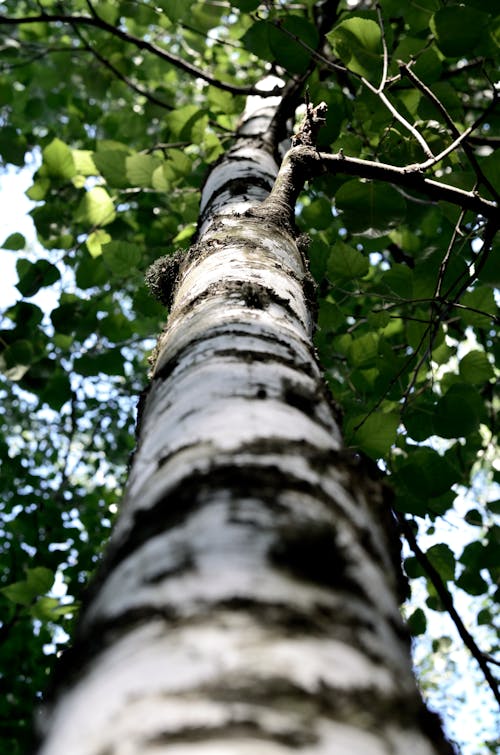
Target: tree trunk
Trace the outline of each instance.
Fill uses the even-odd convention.
[[[102,568],[91,589],[75,643],[59,670],[54,704],[39,713],[43,755],[131,755],[137,753],[263,755],[302,752],[312,755],[427,755],[451,752],[433,716],[423,707],[412,673],[409,640],[398,610],[401,580],[398,543],[380,482],[370,477],[360,459],[343,449],[336,416],[313,349],[312,285],[289,203],[266,199],[279,171],[270,140],[261,136],[274,111],[254,100],[241,129],[241,138],[211,173],[203,189],[198,241],[184,256],[160,259],[153,272],[153,286],[171,306],[167,328],[159,339],[151,384],[140,413],[138,445],[121,511]]]

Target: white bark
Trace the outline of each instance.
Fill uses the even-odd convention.
[[[66,684],[60,684],[56,704],[40,715],[45,737],[41,755],[226,755],[276,755],[301,752],[314,755],[432,755],[443,751],[425,731],[425,716],[412,674],[408,640],[398,612],[396,570],[383,499],[379,488],[346,453],[312,345],[312,319],[304,288],[308,273],[291,229],[254,202],[264,200],[278,167],[260,143],[241,142],[213,172],[203,190],[201,236],[184,261],[141,419],[139,443],[121,513],[99,578],[85,610]]]

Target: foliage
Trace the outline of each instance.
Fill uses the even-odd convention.
[[[271,66],[286,78],[304,76],[312,103],[327,102],[327,121],[319,136],[319,149],[397,167],[420,165],[425,176],[490,201],[498,201],[500,118],[493,81],[498,64],[500,17],[494,0],[438,0],[324,3],[331,22],[321,29],[318,6],[309,0],[292,4],[238,0],[228,2],[107,0],[93,5],[83,0],[4,0],[0,10],[0,160],[19,167],[34,152],[39,165],[29,192],[39,245],[31,251],[20,232],[0,240],[17,258],[19,301],[5,311],[0,336],[3,405],[0,441],[2,453],[1,603],[1,719],[6,752],[24,752],[32,706],[43,688],[57,648],[65,642],[83,586],[107,537],[131,449],[133,403],[146,379],[146,354],[164,316],[162,308],[148,297],[143,282],[144,269],[157,257],[188,245],[195,228],[200,188],[207,170],[230,143],[248,91]],[[496,439],[498,399],[495,390],[500,358],[496,289],[500,282],[500,252],[495,234],[498,219],[387,181],[368,179],[361,166],[358,175],[336,172],[311,182],[298,201],[297,223],[310,237],[310,265],[318,285],[319,315],[316,344],[332,391],[344,413],[344,432],[348,445],[382,462],[395,488],[395,510],[426,531],[452,512],[456,495],[481,475],[485,485],[500,484]],[[478,598],[475,625],[491,626],[489,653],[499,648],[494,605],[500,598],[498,501],[484,500],[465,514],[473,534],[458,553],[439,541],[425,555],[442,581]],[[409,577],[427,579],[427,600],[409,620],[415,634],[425,631],[427,612],[446,608],[425,568],[425,557],[407,559]]]

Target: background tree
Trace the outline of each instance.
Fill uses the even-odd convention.
[[[4,3],[0,20],[3,42],[1,155],[5,163],[20,165],[33,153],[39,167],[29,191],[38,238],[46,252],[26,250],[23,236],[12,234],[3,245],[17,253],[19,301],[5,312],[2,359],[5,373],[2,441],[4,494],[2,623],[3,720],[6,748],[23,753],[34,700],[43,687],[64,627],[69,630],[83,584],[94,567],[114,513],[131,441],[132,399],[145,384],[145,358],[163,317],[163,309],[149,297],[141,281],[148,264],[167,251],[189,246],[198,217],[199,191],[208,167],[231,145],[246,95],[271,67],[299,92],[307,82],[310,102],[327,104],[326,124],[317,135],[325,170],[297,200],[297,223],[309,236],[310,269],[318,284],[319,314],[316,343],[331,389],[344,414],[343,430],[348,446],[378,461],[390,475],[401,527],[416,555],[405,562],[410,578],[425,575],[428,605],[409,616],[414,633],[424,632],[427,611],[449,610],[493,690],[495,683],[491,653],[498,647],[493,604],[498,598],[498,502],[481,497],[464,515],[474,532],[458,552],[439,541],[424,553],[413,538],[450,516],[461,487],[498,481],[494,387],[498,369],[497,310],[494,291],[500,277],[494,236],[498,223],[498,110],[493,80],[498,58],[498,17],[493,2],[350,3],[181,3],[165,0],[159,3]],[[454,610],[447,583],[477,597],[475,623],[491,629],[481,652]],[[49,594],[56,576],[69,587],[65,601]],[[58,304],[49,311],[39,292],[54,288]]]

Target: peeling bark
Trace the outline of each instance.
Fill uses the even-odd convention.
[[[301,183],[280,172],[267,142],[259,136],[273,112],[267,100],[265,110],[249,110],[241,132],[256,138],[240,140],[215,168],[203,189],[198,241],[186,255],[153,275],[164,299],[172,302],[167,326],[158,343],[149,391],[142,404],[138,445],[121,511],[99,574],[89,592],[75,644],[60,667],[55,704],[41,713],[42,755],[131,755],[136,753],[266,755],[302,752],[312,755],[433,755],[451,752],[434,717],[423,706],[412,674],[409,641],[398,610],[402,586],[398,544],[383,486],[369,475],[362,462],[344,449],[336,415],[312,345],[311,280],[293,222],[293,206]]]

